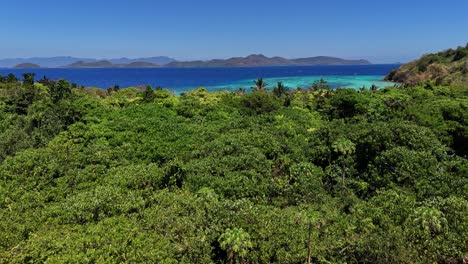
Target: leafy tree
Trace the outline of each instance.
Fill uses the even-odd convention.
[[[254,246],[250,240],[250,235],[241,228],[228,229],[219,237],[219,241],[222,248],[228,251],[229,259],[230,263],[234,263],[234,260],[240,257],[241,263],[245,263],[245,258],[248,254],[249,250]]]
[[[444,243],[442,241],[446,239],[444,238],[448,232],[448,222],[443,213],[435,208],[425,207],[420,207],[415,209],[412,215],[407,220],[405,227],[412,242],[412,244],[416,246],[420,252],[427,252],[426,254],[420,257],[422,261],[439,260],[443,257],[451,257],[447,255],[443,248]]]
[[[6,78],[6,82],[11,84],[12,83],[17,83],[18,81],[18,80],[15,75],[10,73],[11,74],[8,74]]]
[[[150,85],[147,85],[146,88],[143,93],[143,102],[148,103],[149,103],[153,102],[155,98],[155,94],[154,91]]]
[[[37,81],[38,83],[43,85],[47,87],[51,87],[55,82],[54,81],[49,79],[45,76],[44,76],[39,80]]]
[[[459,47],[455,52],[453,59],[453,61],[458,61],[463,59],[467,57],[468,57],[468,48]]]
[[[258,114],[268,113],[276,110],[280,107],[280,103],[277,99],[266,93],[260,92],[252,92],[254,93],[244,95],[241,99],[241,101],[242,105],[248,109],[253,111]]]
[[[24,74],[23,75],[23,85],[28,86],[32,86],[34,85],[34,81],[35,75],[34,73],[26,73]]]
[[[72,94],[72,91],[69,82],[63,79],[62,79],[55,83],[54,83],[49,87],[50,91],[50,95],[53,102],[56,103],[66,98]]]

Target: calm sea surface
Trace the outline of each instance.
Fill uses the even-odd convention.
[[[334,88],[343,87],[352,88],[369,87],[374,84],[380,87],[392,85],[392,83],[383,82],[382,78],[393,69],[399,66],[395,64],[386,64],[384,65],[356,65],[322,66],[274,67],[199,68],[111,68],[89,69],[67,69],[61,68],[39,69],[0,69],[0,75],[12,73],[20,77],[22,73],[29,72],[35,73],[37,79],[46,76],[51,79],[58,79],[63,78],[80,85],[107,88],[116,84],[122,87],[145,85],[160,86],[176,92],[180,92],[199,87],[205,87],[210,90],[236,90],[240,88],[250,88],[253,84],[253,80],[257,78],[264,78],[271,88],[278,81],[282,81],[291,88],[312,86],[313,81],[323,78]]]

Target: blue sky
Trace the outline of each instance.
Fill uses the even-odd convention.
[[[212,0],[112,0],[81,0],[77,1],[57,0],[0,0],[0,58],[68,55],[72,56],[100,58],[123,57],[139,57],[165,55],[181,59],[197,59],[224,58],[259,53],[271,56],[277,55],[292,58],[325,55],[354,59],[365,58],[377,63],[404,62],[426,53],[466,44],[468,40],[468,0],[396,0],[390,1],[372,0],[238,0],[234,1]]]

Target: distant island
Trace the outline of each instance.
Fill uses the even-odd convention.
[[[41,68],[41,66],[36,64],[30,63],[22,63],[17,65],[16,65],[12,68],[19,69],[30,69]]]
[[[89,62],[79,61],[66,66],[64,67],[67,68],[144,68],[161,67],[160,65],[152,63],[140,61],[138,62],[134,62],[126,64],[114,64],[109,61],[105,60],[101,60],[103,61]]]
[[[323,56],[294,59],[288,59],[281,57],[269,57],[259,54],[254,54],[246,57],[235,57],[224,60],[222,59],[217,59],[205,61],[192,61],[184,62],[174,61],[164,66],[169,67],[244,67],[267,66],[301,66],[324,65],[359,65],[372,64],[366,60],[347,60],[339,58]]]
[[[67,57],[38,58],[24,59],[6,59],[0,60],[0,67],[4,67],[15,68],[19,66],[23,68],[56,67],[54,68],[143,68],[166,67],[247,67],[270,66],[301,66],[324,65],[366,65],[371,63],[366,60],[348,60],[340,58],[324,56],[292,59],[288,59],[281,57],[268,57],[261,54],[254,54],[244,57],[234,57],[227,59],[220,59],[189,61],[178,61],[171,58],[162,56],[158,57],[131,59],[126,58],[103,60]]]
[[[437,85],[448,85],[456,83],[468,84],[468,44],[464,47],[459,47],[455,49],[450,49],[440,52],[432,54],[427,54],[419,59],[403,65],[399,68],[394,70],[386,76],[384,80],[411,85],[416,85],[431,80]]]

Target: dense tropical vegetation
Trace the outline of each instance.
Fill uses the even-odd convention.
[[[176,96],[163,89],[110,88],[106,90],[80,88],[64,80],[54,81],[44,78],[35,83],[33,74],[25,74],[21,80],[11,74],[0,79],[0,263],[120,263],[125,262],[178,263],[461,263],[468,255],[468,87],[464,85],[438,86],[432,82],[410,87],[391,87],[380,89],[330,89],[325,80],[314,83],[311,88],[289,89],[281,83],[269,86],[261,79],[256,80],[254,92],[208,92],[202,88]]]

